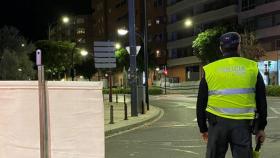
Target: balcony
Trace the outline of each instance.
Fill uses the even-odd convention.
[[[167,49],[171,49],[175,48],[186,47],[192,45],[192,41],[196,38],[193,36],[192,37],[186,38],[183,39],[170,42],[167,43]]]
[[[236,5],[230,5],[230,6],[220,9],[207,12],[197,15],[192,18],[194,22],[194,25],[197,25],[214,21],[216,21],[224,19],[231,17],[237,16],[238,14],[238,6]],[[167,26],[167,32],[173,32],[175,31],[184,29],[184,24],[185,20],[182,20]]]
[[[192,57],[188,57],[173,59],[169,59],[167,62],[168,67],[179,66],[177,65],[182,65],[197,64],[202,62],[195,56],[190,56]]]
[[[269,13],[276,11],[278,11],[280,7],[280,1],[275,1],[277,2],[273,2],[265,4],[258,6],[251,10],[249,10],[239,13],[239,22],[240,24],[242,20],[245,19],[250,18],[248,17],[253,17],[264,14]]]
[[[195,0],[191,1],[187,0],[183,0],[183,1],[178,2],[175,4],[168,7],[167,8],[167,15],[169,15],[173,14],[177,12],[179,12],[187,8],[189,8],[201,3],[206,2],[208,1],[206,0]]]
[[[276,36],[280,36],[280,25],[276,25],[278,26],[275,26],[263,29],[256,30],[256,38],[259,39],[270,37]]]

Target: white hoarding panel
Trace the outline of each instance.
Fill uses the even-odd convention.
[[[104,114],[102,94],[102,82],[48,82],[47,85],[48,104],[50,113],[50,128],[51,150],[51,157],[54,158],[105,158],[104,139]],[[39,109],[38,86],[38,82],[34,81],[0,81],[0,88],[0,158],[40,158],[40,142],[39,119]]]

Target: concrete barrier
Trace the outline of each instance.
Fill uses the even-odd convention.
[[[50,124],[51,158],[68,158],[72,157],[79,158],[105,158],[104,137],[104,110],[102,92],[102,83],[98,82],[47,82],[47,92],[50,115]],[[0,81],[0,158],[40,158],[40,143],[39,120],[39,108],[38,85],[38,81]]]

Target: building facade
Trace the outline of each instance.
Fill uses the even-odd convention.
[[[174,78],[178,78],[179,82],[192,81],[196,81],[200,79],[201,73],[201,63],[199,59],[193,55],[192,43],[198,33],[217,24],[233,24],[238,22],[238,2],[234,0],[229,0],[225,1],[221,0],[198,0],[194,1],[188,0],[167,0],[167,13],[168,19],[167,32],[168,40],[167,44],[168,54],[168,59],[167,63],[169,76]],[[186,20],[192,21],[192,25],[186,26],[185,24]]]
[[[85,49],[89,52],[92,52],[93,34],[93,19],[91,15],[76,15],[74,16],[69,16],[69,22],[65,23],[60,22],[61,18],[57,23],[57,25],[51,29],[50,30],[50,40],[63,41],[69,41],[77,43],[77,47]]]
[[[253,31],[255,31],[257,39],[263,48],[267,51],[265,55],[259,62],[259,69],[264,79],[266,84],[280,84],[279,68],[280,40],[280,0],[239,0],[240,7],[239,18],[239,23],[246,26]],[[278,78],[278,83],[277,81]]]
[[[240,24],[249,28],[256,33],[256,38],[266,51],[265,55],[259,63],[259,67],[261,72],[268,83],[268,76],[269,76],[271,84],[276,82],[279,67],[278,63],[278,53],[280,49],[279,35],[280,29],[279,21],[280,17],[279,13],[280,11],[280,0],[226,0],[228,1],[220,0],[198,0],[194,1],[188,0],[167,0],[167,15],[168,19],[167,30],[167,41],[168,58],[167,62],[168,68],[168,73],[170,77],[177,78],[180,82],[191,81],[195,81],[199,80],[202,72],[202,66],[200,60],[193,55],[192,42],[196,37],[198,33],[206,29],[217,25],[236,24]],[[192,26],[188,26],[184,25],[187,19],[191,19],[192,23]],[[265,76],[265,71],[270,71],[270,75]],[[265,68],[266,64],[268,68]]]
[[[94,23],[94,40],[98,40],[113,41],[121,43],[122,47],[125,47],[129,45],[129,41],[128,36],[118,36],[117,30],[121,28],[128,29],[128,0],[92,0],[93,15]],[[154,59],[155,65],[154,70],[157,67],[161,67],[166,64],[166,56],[167,52],[166,45],[167,38],[166,29],[166,0],[147,0],[147,9],[148,45],[148,51],[149,57]],[[143,51],[144,21],[144,0],[135,0],[135,24],[137,35],[136,39],[137,41],[137,45],[141,45],[142,47],[140,51]],[[150,82],[154,76],[155,77],[154,73],[151,73],[150,78],[149,76]],[[121,79],[116,79],[117,81]]]

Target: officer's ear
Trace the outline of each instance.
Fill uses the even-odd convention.
[[[223,51],[221,46],[219,46],[220,51],[223,56]]]
[[[237,51],[238,55],[241,55],[241,43],[239,43],[238,46]]]

